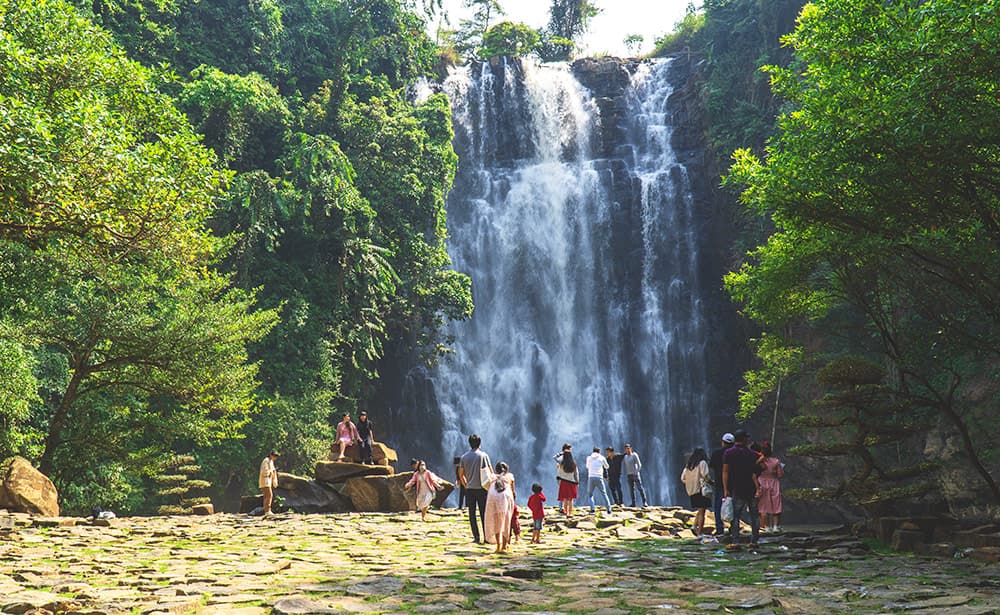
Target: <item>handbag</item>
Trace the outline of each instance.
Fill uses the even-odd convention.
[[[485,489],[491,480],[492,478],[492,471],[486,461],[485,456],[482,460],[482,464],[480,470],[480,488]]]
[[[714,495],[714,487],[710,479],[704,478],[701,482],[701,495],[707,498],[712,498]]]

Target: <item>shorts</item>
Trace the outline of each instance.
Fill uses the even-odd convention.
[[[534,519],[533,522],[533,531],[541,531],[543,526],[543,519]]]
[[[689,496],[692,509],[705,509],[712,508],[712,503],[711,499],[703,495],[700,492]]]

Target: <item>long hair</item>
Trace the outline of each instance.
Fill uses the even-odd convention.
[[[698,466],[701,461],[708,461],[706,453],[704,449],[698,446],[689,457],[686,464],[687,469],[694,470]]]
[[[571,473],[577,469],[577,465],[570,450],[565,450],[562,454],[561,466],[564,472]]]

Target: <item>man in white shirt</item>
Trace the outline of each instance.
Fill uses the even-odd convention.
[[[274,463],[279,454],[273,450],[270,454],[263,459],[260,466],[259,479],[259,487],[262,491],[263,497],[264,516],[272,515],[271,509],[274,495],[272,490],[278,486],[278,481],[276,469]]]
[[[586,465],[588,473],[588,484],[591,512],[595,512],[594,492],[599,489],[600,493],[603,497],[606,504],[608,513],[612,513],[611,502],[607,492],[606,484],[604,480],[604,473],[609,467],[606,458],[602,455],[600,447],[593,447],[593,453],[586,460]]]

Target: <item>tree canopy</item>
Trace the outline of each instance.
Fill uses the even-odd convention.
[[[768,67],[773,88],[790,103],[762,157],[739,149],[728,181],[744,187],[741,200],[749,209],[772,220],[777,232],[750,254],[750,261],[727,278],[728,287],[750,316],[794,346],[789,325],[802,321],[827,332],[837,325],[852,349],[882,358],[891,369],[898,394],[938,413],[962,439],[965,452],[999,502],[1000,489],[977,455],[983,444],[967,423],[984,419],[981,408],[968,394],[981,378],[995,378],[1000,336],[1000,232],[1000,188],[995,180],[1000,162],[1000,126],[994,120],[1000,110],[996,67],[1000,65],[1000,26],[990,17],[1000,9],[996,1],[972,3],[951,0],[875,5],[844,0],[821,0],[803,8],[797,29],[784,40],[795,51],[797,62],[790,68]],[[762,371],[781,368],[767,360]]]

